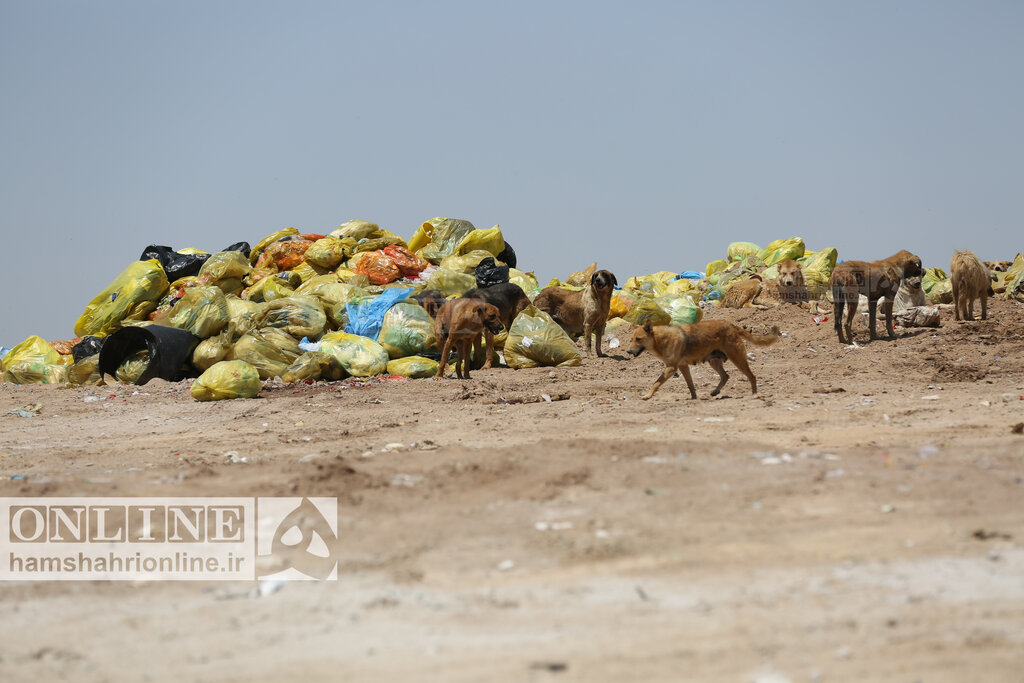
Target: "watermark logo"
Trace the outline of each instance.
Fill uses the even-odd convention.
[[[220,497],[140,498],[0,498],[0,580],[250,580],[259,578],[337,580],[338,504],[335,498]]]

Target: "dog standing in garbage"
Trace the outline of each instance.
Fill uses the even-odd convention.
[[[988,269],[977,257],[972,251],[955,251],[951,259],[950,270],[955,320],[974,320],[974,299],[980,299],[981,305],[981,320],[987,319],[987,298],[992,291],[992,276]]]
[[[611,298],[617,281],[614,275],[608,270],[597,270],[591,277],[588,285],[581,291],[573,291],[554,286],[545,288],[538,294],[533,303],[538,308],[550,314],[553,320],[561,326],[571,338],[583,333],[587,352],[591,351],[591,334],[596,334],[594,348],[598,357],[605,356],[601,346],[610,309]]]
[[[476,357],[481,357],[481,336],[485,338],[487,349],[487,361],[482,368],[487,369],[492,367],[495,357],[493,334],[500,333],[503,328],[498,309],[491,304],[474,299],[459,298],[447,301],[440,307],[435,318],[435,334],[438,346],[442,350],[437,372],[433,379],[443,379],[449,354],[454,344],[458,355],[455,366],[457,377],[461,379],[470,379],[471,350],[475,352]]]
[[[724,360],[729,359],[749,379],[753,395],[757,393],[756,379],[748,364],[744,340],[759,346],[767,346],[775,343],[781,335],[778,327],[773,327],[769,335],[754,334],[732,323],[722,320],[712,320],[689,324],[653,326],[648,320],[643,326],[635,328],[630,346],[626,351],[635,358],[647,350],[665,363],[665,369],[651,389],[643,396],[644,400],[650,399],[659,388],[678,371],[684,375],[692,400],[698,396],[688,366],[706,361],[720,376],[719,383],[710,395],[717,396],[730,377],[724,368]]]
[[[852,326],[860,295],[865,296],[868,301],[870,338],[874,340],[878,338],[876,330],[876,309],[879,299],[883,299],[882,310],[885,316],[887,333],[890,338],[894,337],[892,310],[895,297],[904,278],[922,275],[922,265],[919,257],[909,251],[903,250],[892,256],[875,262],[849,261],[838,264],[832,272],[830,284],[834,307],[834,328],[841,343],[853,343]],[[843,318],[844,306],[848,313],[844,325]]]

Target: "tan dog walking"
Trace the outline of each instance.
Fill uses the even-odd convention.
[[[778,327],[773,327],[771,333],[766,335],[754,334],[732,323],[720,319],[689,324],[652,326],[649,321],[642,326],[635,328],[631,344],[626,352],[637,358],[644,350],[649,351],[665,363],[665,370],[643,399],[650,399],[659,388],[678,371],[682,373],[687,383],[692,399],[696,399],[696,391],[688,366],[707,361],[718,373],[721,380],[710,396],[717,396],[730,377],[724,368],[724,360],[729,359],[749,379],[753,395],[757,393],[756,379],[748,364],[744,340],[759,346],[771,345],[779,339],[780,333]]]

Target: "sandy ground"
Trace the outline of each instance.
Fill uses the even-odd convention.
[[[817,325],[802,310],[710,311],[708,317],[730,319],[755,328],[777,323],[787,335],[775,347],[751,349],[762,393],[755,398],[737,370],[719,399],[708,398],[715,374],[706,365],[695,370],[700,400],[690,401],[682,378],[672,380],[650,401],[639,400],[661,369],[653,357],[627,358],[622,344],[606,359],[586,357],[581,368],[479,371],[471,381],[382,381],[267,387],[259,399],[202,404],[190,400],[187,383],[81,389],[0,385],[0,413],[34,402],[44,405],[38,418],[1,417],[0,496],[126,495],[338,496],[341,508],[338,582],[285,584],[278,592],[257,597],[250,582],[49,582],[0,584],[0,680],[134,680],[759,681],[1020,681],[1024,658],[1024,437],[1010,430],[1024,419],[1024,305],[997,301],[988,321],[955,323],[946,311],[941,329],[909,330],[897,340],[868,342],[860,325],[861,349],[838,345],[830,322]],[[564,393],[568,400],[508,404],[506,400]]]

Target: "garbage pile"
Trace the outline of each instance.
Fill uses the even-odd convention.
[[[517,257],[498,226],[480,230],[464,219],[435,218],[422,224],[408,241],[370,221],[350,220],[327,235],[301,233],[294,227],[276,231],[254,245],[242,241],[215,253],[150,245],[89,303],[74,325],[75,339],[49,342],[35,335],[11,349],[0,348],[0,371],[5,382],[100,385],[108,374],[121,383],[142,384],[155,377],[173,381],[197,376],[190,393],[199,401],[256,396],[266,380],[278,378],[285,382],[332,381],[385,374],[419,379],[434,375],[441,361],[431,317],[416,296],[437,289],[444,298],[458,297],[472,289],[509,281],[520,286],[531,302],[542,289],[533,273],[517,269]],[[838,257],[836,248],[809,251],[800,237],[778,240],[763,248],[749,242],[732,242],[724,258],[708,263],[704,271],[660,272],[630,277],[612,298],[607,330],[621,325],[693,323],[701,320],[704,307],[718,305],[733,284],[755,275],[767,281],[777,276],[777,265],[790,259],[799,262],[811,299],[831,298],[828,282]],[[548,314],[530,305],[493,341],[509,368],[580,364],[581,358],[574,342]],[[930,304],[951,302],[950,280],[940,268],[928,268],[920,284]],[[1024,298],[1024,257],[1019,254],[1011,269],[1000,275],[998,286],[1007,298]],[[547,285],[582,291],[598,268],[596,263],[561,280],[553,279]]]

